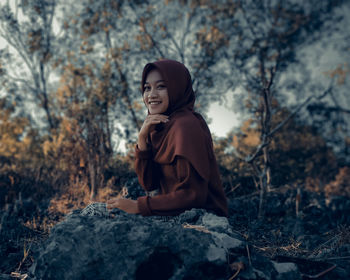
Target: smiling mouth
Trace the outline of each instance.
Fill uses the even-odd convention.
[[[159,101],[153,101],[148,103],[151,105],[157,105],[162,103]]]

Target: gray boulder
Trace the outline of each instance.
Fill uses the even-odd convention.
[[[173,218],[157,217],[144,217],[137,215],[131,215],[118,210],[114,218],[93,216],[85,216],[75,213],[67,216],[65,220],[54,227],[49,237],[37,251],[32,265],[29,270],[29,279],[157,279],[227,279],[234,273],[229,268],[228,263],[243,256],[247,246],[231,229],[227,219],[198,209],[193,209]],[[256,279],[263,279],[260,275],[269,275],[267,279],[274,278],[277,273],[268,259],[261,258],[262,267],[268,267],[273,270],[267,273],[255,269]],[[248,272],[247,277],[239,279],[249,279],[253,275]]]

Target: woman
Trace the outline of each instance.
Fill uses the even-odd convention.
[[[124,199],[112,199],[107,202],[107,208],[118,208],[127,212],[147,216],[153,215],[170,216],[177,215],[191,208],[203,208],[222,216],[227,216],[227,201],[221,183],[214,153],[211,135],[206,123],[200,114],[193,111],[195,96],[193,91],[189,72],[183,64],[173,60],[161,60],[145,65],[142,76],[142,89],[144,102],[148,110],[148,114],[140,130],[137,144],[135,148],[135,168],[140,184],[146,191],[159,190],[159,194],[153,197],[147,196],[140,197],[136,200]]]

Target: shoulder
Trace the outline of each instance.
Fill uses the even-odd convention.
[[[188,113],[186,112],[187,113],[182,113],[175,117],[172,125],[172,129],[178,132],[184,131],[192,133],[192,132],[196,132],[201,131],[201,123],[199,119],[192,113]]]

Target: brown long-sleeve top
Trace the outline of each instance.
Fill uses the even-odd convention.
[[[176,156],[173,162],[169,164],[158,164],[152,160],[152,150],[140,151],[136,145],[135,152],[135,169],[141,186],[148,192],[159,188],[160,194],[152,197],[148,196],[138,197],[138,206],[140,211],[143,216],[158,215],[162,215],[166,216],[177,215],[191,208],[202,208],[213,211],[220,216],[227,216],[227,202],[221,185],[216,163],[215,158],[211,165],[211,174],[209,181],[202,178],[187,159],[181,156]]]

